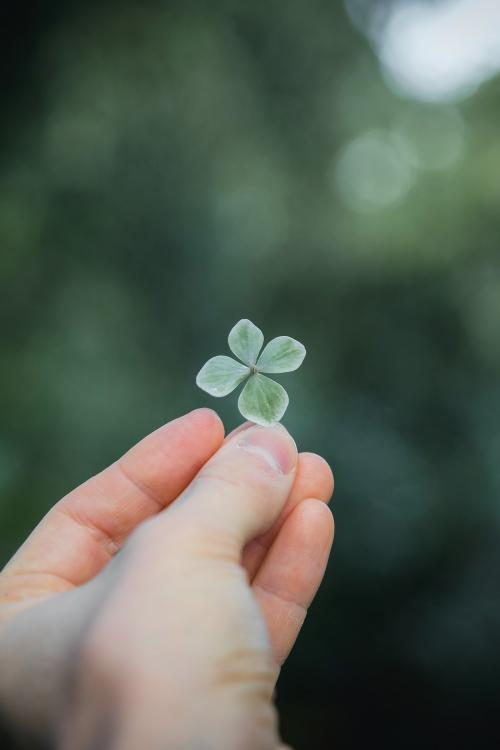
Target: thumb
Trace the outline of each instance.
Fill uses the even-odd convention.
[[[295,442],[283,426],[261,427],[254,425],[231,437],[204,466],[186,490],[181,494],[174,508],[192,526],[203,527],[228,534],[240,549],[249,541],[269,528],[279,515],[286,501],[293,484],[298,458]]]

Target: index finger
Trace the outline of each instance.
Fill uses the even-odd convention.
[[[40,585],[48,585],[58,590],[81,584],[95,576],[121,546],[132,530],[144,520],[162,510],[182,492],[209,458],[214,454],[223,442],[224,428],[216,413],[208,409],[198,409],[163,426],[143,439],[112,465],[77,488],[56,504],[42,520],[4,570],[5,574],[38,575]]]

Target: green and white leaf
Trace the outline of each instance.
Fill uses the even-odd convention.
[[[217,397],[222,397],[227,395],[233,391],[251,372],[249,368],[228,356],[220,355],[212,358],[206,362],[199,372],[196,378],[196,382],[199,387],[211,395]]]
[[[251,376],[248,380],[238,399],[238,407],[242,415],[248,420],[263,426],[270,426],[281,420],[287,408],[289,401],[288,394],[282,386],[271,379],[257,373]]]
[[[234,355],[238,357],[243,363],[251,367],[255,365],[258,356],[264,341],[263,332],[248,319],[242,319],[233,327],[229,334],[228,339],[229,346]]]
[[[259,372],[270,373],[277,373],[290,372],[298,369],[304,360],[306,353],[305,347],[299,341],[287,336],[281,336],[271,340],[266,346],[258,359],[256,367]]]

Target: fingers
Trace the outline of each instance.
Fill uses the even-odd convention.
[[[174,500],[191,481],[201,467],[223,442],[223,425],[215,412],[207,409],[199,409],[167,424],[145,438],[114,464],[79,487],[54,506],[11,561],[6,571],[17,572],[44,573],[44,582],[60,588],[83,583],[97,574],[136,526],[148,517],[157,513]]]
[[[244,544],[255,536],[262,533],[272,525],[280,513],[287,499],[294,481],[298,457],[295,443],[282,425],[264,428],[255,425],[233,435],[205,465],[187,490],[182,494],[165,523],[174,520],[173,515],[183,516],[185,528],[212,530],[224,534],[240,555]]]
[[[332,544],[334,530],[333,517],[328,507],[321,500],[309,499],[301,502],[288,517],[253,581],[253,590],[266,620],[275,659],[279,665],[283,664],[297,637],[309,607],[323,578]]]
[[[259,537],[251,541],[246,547],[243,554],[243,563],[252,581],[259,567],[287,517],[301,500],[313,497],[325,502],[329,501],[333,493],[334,481],[332,472],[327,462],[318,455],[311,453],[300,453],[295,480],[288,499],[279,516],[269,530]]]

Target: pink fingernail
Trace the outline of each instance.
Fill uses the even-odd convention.
[[[260,455],[276,471],[282,474],[286,475],[294,468],[297,462],[297,449],[295,443],[287,431],[280,424],[273,427],[266,427],[264,428],[256,426],[245,431],[238,445],[245,450]]]

